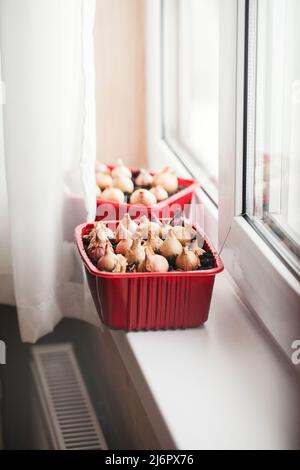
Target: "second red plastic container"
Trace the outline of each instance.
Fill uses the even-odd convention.
[[[189,206],[191,203],[192,196],[195,190],[199,185],[195,180],[193,180],[178,178],[178,186],[184,188],[162,201],[154,205],[148,206],[126,203],[119,203],[107,200],[97,199],[97,205],[96,220],[120,220],[125,213],[129,213],[132,219],[134,219],[143,215],[151,216],[149,214],[154,214],[160,218],[165,218],[172,217],[177,209],[184,209],[184,206]],[[110,170],[114,168],[114,166],[107,166]],[[131,173],[135,172],[135,169],[131,168]],[[156,173],[150,173],[153,175]]]
[[[207,321],[214,283],[215,275],[223,271],[223,265],[219,255],[215,252],[207,239],[205,237],[204,249],[210,249],[213,253],[216,266],[212,269],[186,272],[178,271],[163,273],[110,273],[99,271],[90,260],[84,248],[82,237],[93,225],[84,224],[77,227],[75,233],[77,246],[85,267],[89,285],[97,311],[104,323],[111,328],[129,331],[171,329],[196,327]],[[116,222],[108,222],[106,226],[115,226]]]

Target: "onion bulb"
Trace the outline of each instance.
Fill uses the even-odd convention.
[[[150,189],[150,191],[156,198],[158,202],[163,200],[167,198],[168,198],[168,194],[166,190],[162,186],[158,185]]]
[[[196,270],[199,265],[199,257],[192,251],[186,246],[183,249],[182,253],[176,258],[176,267],[184,271],[191,271]]]
[[[130,203],[133,204],[141,204],[146,206],[150,206],[151,205],[156,204],[157,201],[155,196],[149,190],[145,189],[137,189],[137,190],[133,192],[130,198]]]
[[[164,223],[161,228],[161,237],[163,240],[167,238],[170,230],[173,227],[166,223]]]
[[[181,244],[176,237],[173,228],[171,228],[166,239],[163,242],[160,249],[160,253],[168,259],[175,257],[181,254],[182,252],[182,246]]]
[[[112,177],[114,178],[121,174],[128,177],[129,178],[131,178],[132,175],[130,169],[124,165],[123,161],[120,158],[117,162],[117,165],[113,169],[111,172]]]
[[[185,221],[185,219],[183,215],[182,214],[182,209],[175,209],[173,217],[170,221],[169,224],[174,227],[175,226],[180,225],[184,225]]]
[[[96,197],[99,198],[101,194],[101,190],[97,184],[96,185]]]
[[[116,231],[115,237],[117,241],[131,239],[133,234],[124,226],[122,221],[121,221]]]
[[[102,234],[104,234],[108,239],[112,239],[114,238],[114,234],[113,231],[102,222],[97,222],[95,225],[95,230],[99,239],[101,238]]]
[[[144,246],[146,249],[146,247],[151,248],[154,252],[155,253],[159,253],[163,240],[156,235],[151,235],[153,234],[149,233],[147,241]]]
[[[192,239],[196,236],[196,232],[193,228],[191,224],[186,224],[183,226],[178,225],[174,227],[173,226],[173,230],[175,234],[175,235],[182,245],[186,245],[186,244],[191,242]]]
[[[132,234],[134,234],[138,228],[138,226],[135,221],[131,219],[130,215],[127,213],[126,213],[121,221],[124,227],[128,229]]]
[[[128,265],[132,265],[133,264],[138,265],[142,263],[144,261],[145,257],[145,250],[143,246],[142,245],[142,240],[140,236],[136,236],[133,241],[132,245],[128,252],[127,251],[126,257]]]
[[[120,239],[120,240],[117,245],[115,251],[118,254],[124,255],[124,257],[130,248],[131,248],[133,241],[131,238],[128,238],[124,239]]]
[[[117,262],[115,267],[112,272],[117,273],[124,273],[126,272],[127,262],[125,257],[121,254],[117,254]]]
[[[123,174],[119,173],[116,177],[114,177],[112,182],[113,186],[114,187],[119,189],[125,193],[132,193],[134,189],[134,185],[131,179]]]
[[[110,171],[107,166],[108,165],[106,165],[102,163],[97,161],[95,164],[95,169],[96,173],[99,172],[105,173],[109,173]]]
[[[159,236],[160,234],[161,228],[159,224],[155,222],[150,221],[147,217],[148,216],[142,216],[140,219],[140,224],[138,227],[137,232],[143,239],[147,239],[149,235],[149,233],[153,236]]]
[[[197,239],[194,239],[190,245],[190,250],[194,252],[196,255],[200,256],[205,253],[205,250],[200,247]]]
[[[169,270],[169,266],[168,262],[166,258],[160,255],[154,253],[154,252],[150,247],[146,247],[145,250],[145,258],[144,262],[139,265],[138,270],[138,271],[143,272],[166,272]]]
[[[124,202],[124,196],[123,192],[119,189],[118,188],[114,188],[111,186],[109,186],[102,192],[99,198],[103,200],[108,200],[117,202],[121,203]]]
[[[99,259],[97,264],[97,268],[102,271],[112,272],[115,269],[118,262],[118,258],[116,254],[115,254],[111,245],[109,241],[106,242],[105,250],[105,254]]]
[[[94,231],[89,244],[87,250],[88,255],[92,260],[97,261],[104,255],[106,246],[107,238],[105,234],[104,235],[103,233],[101,237],[98,237],[96,231]]]
[[[161,186],[169,193],[171,193],[175,192],[178,188],[178,179],[176,175],[175,171],[166,166],[159,172],[154,176],[153,182],[153,186]]]
[[[142,168],[139,174],[136,178],[135,180],[135,184],[138,186],[144,187],[148,187],[152,185],[153,179],[153,177],[147,170],[143,169]]]
[[[97,260],[104,255],[107,239],[108,241],[108,233],[101,228],[99,231],[98,223],[96,223],[93,228],[88,234],[83,237],[90,242],[87,248],[87,252],[90,258],[95,261],[99,261]],[[105,230],[107,228],[104,226]]]
[[[99,187],[102,190],[108,187],[112,184],[112,180],[111,176],[107,173],[102,172],[98,172],[97,174],[96,172],[96,183]]]

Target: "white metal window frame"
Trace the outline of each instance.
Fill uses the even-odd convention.
[[[205,230],[216,246],[222,247],[222,256],[227,270],[237,285],[242,299],[276,341],[290,359],[293,352],[293,343],[300,338],[300,315],[299,306],[300,286],[296,279],[260,236],[245,219],[242,212],[243,178],[244,112],[245,22],[246,0],[227,0],[221,2],[220,21],[220,86],[219,157],[219,202],[218,211],[202,189],[197,192],[205,206]],[[169,164],[180,174],[188,176],[188,171],[163,139],[162,130],[162,98],[161,82],[162,76],[161,49],[162,45],[161,16],[161,0],[147,0],[146,21],[147,47],[146,51],[147,69],[148,158],[150,166],[157,170],[164,164]]]
[[[243,299],[262,322],[288,356],[291,357],[293,352],[293,342],[300,338],[300,314],[299,303],[300,287],[298,281],[260,236],[251,226],[243,216],[242,212],[243,182],[244,109],[245,37],[246,0],[228,0],[221,3],[220,66],[220,133],[220,137],[219,232],[219,243],[224,242],[223,258],[226,267],[238,285],[243,295]],[[256,20],[250,16],[255,15],[257,0],[250,0],[249,19],[248,23]],[[248,73],[251,68],[251,50],[248,49]],[[251,111],[252,103],[248,103],[248,116]],[[247,145],[251,144],[248,139]]]

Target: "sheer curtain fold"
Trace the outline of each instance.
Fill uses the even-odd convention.
[[[95,200],[94,169],[96,154],[93,46],[92,38],[95,4],[95,0],[0,0],[0,40],[2,71],[2,80],[5,84],[5,103],[3,107],[3,143],[0,138],[1,164],[3,186],[0,191],[0,218],[4,225],[5,235],[1,235],[0,258],[0,279],[7,279],[0,287],[0,302],[10,302],[14,293],[18,312],[22,341],[34,342],[41,336],[51,331],[59,320],[65,316],[79,318],[97,324],[97,314],[88,298],[83,271],[73,240],[74,227],[85,220],[93,220],[95,213]]]

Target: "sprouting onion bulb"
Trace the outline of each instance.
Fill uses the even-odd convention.
[[[175,235],[182,245],[186,245],[186,244],[191,242],[192,239],[196,236],[196,232],[193,228],[191,224],[186,224],[183,226],[178,225],[178,226],[173,227],[173,232],[174,230]]]
[[[114,178],[112,183],[113,185],[113,187],[120,189],[122,192],[127,193],[132,193],[134,189],[134,185],[131,179],[123,174],[120,173]]]
[[[157,235],[153,235],[150,233],[149,233],[147,241],[144,246],[146,249],[146,247],[151,248],[154,252],[155,253],[159,253],[162,243],[163,245],[163,240],[158,236]]]
[[[169,268],[169,266],[168,262],[166,258],[160,255],[154,253],[154,252],[150,247],[146,247],[145,250],[145,258],[144,262],[139,265],[138,269],[139,271],[154,272],[167,272]]]
[[[115,234],[115,237],[117,241],[131,239],[132,241],[132,238],[133,234],[125,227],[122,221],[120,222]]]
[[[100,238],[103,233],[108,239],[112,239],[114,238],[114,234],[113,231],[102,222],[101,221],[96,223],[95,224],[95,230],[99,239]]]
[[[98,172],[97,174],[96,172],[96,183],[99,187],[102,190],[108,187],[112,184],[112,180],[111,176],[107,173],[102,172]]]
[[[172,226],[166,223],[164,223],[161,228],[161,237],[164,241],[168,236],[169,232],[172,228]]]
[[[111,172],[111,176],[114,178],[121,174],[126,176],[130,179],[132,175],[130,169],[124,165],[123,161],[120,158],[117,162],[117,164],[113,170]]]
[[[192,251],[199,256],[200,256],[205,253],[205,250],[200,247],[197,239],[194,239],[190,245],[190,250]]]
[[[117,245],[115,251],[118,254],[124,255],[124,257],[130,248],[131,248],[133,241],[131,238],[128,238],[124,239],[120,239],[120,240]]]
[[[113,201],[121,203],[124,202],[124,194],[120,189],[109,186],[102,192],[99,198],[103,200],[106,200]]]
[[[117,254],[117,261],[116,265],[113,270],[113,272],[118,273],[124,273],[126,272],[127,262],[126,258],[121,254]]]
[[[150,192],[156,197],[157,201],[158,202],[159,202],[167,198],[168,198],[168,194],[166,190],[162,186],[158,185],[159,186],[154,186],[154,187],[150,189]]]
[[[153,176],[146,170],[142,168],[139,174],[135,180],[135,184],[138,186],[144,187],[148,187],[152,185],[153,180]]]
[[[104,255],[106,246],[107,238],[106,234],[102,233],[98,236],[96,231],[95,228],[92,232],[92,237],[91,235],[89,246],[88,244],[87,252],[90,258],[96,261],[97,261]]]
[[[142,245],[142,238],[139,236],[135,236],[131,247],[128,251],[126,255],[126,257],[128,265],[130,265],[134,264],[137,266],[143,262],[145,258],[145,250],[143,246]]]
[[[111,245],[109,241],[107,241],[106,244],[105,250],[105,254],[98,260],[97,264],[97,268],[102,271],[113,272],[114,268],[115,269],[118,262],[118,258],[116,254],[115,254]]]
[[[140,219],[140,225],[138,226],[137,233],[144,239],[148,239],[149,233],[153,236],[158,236],[160,235],[161,227],[157,222],[150,221],[147,217],[148,216],[142,216]]]
[[[132,234],[134,234],[138,228],[138,224],[133,220],[131,218],[129,214],[127,212],[123,217],[121,221],[124,227],[128,229]]]
[[[95,223],[93,229],[89,233],[89,234],[84,237],[89,241],[89,246],[88,244],[87,252],[90,258],[96,261],[104,255],[107,239],[108,241],[108,235],[110,235],[109,231],[107,231],[103,223],[104,229],[98,225],[102,223]]]
[[[178,188],[178,179],[176,175],[175,171],[171,170],[168,166],[166,166],[159,172],[154,176],[153,182],[153,186],[162,186],[168,193],[172,193],[175,192]]]
[[[107,165],[101,162],[97,161],[95,163],[95,169],[96,173],[99,172],[106,173],[110,173],[110,171],[107,166]]]
[[[156,204],[157,201],[155,196],[149,190],[145,189],[136,189],[132,194],[130,198],[130,203],[133,204],[141,204],[146,206],[150,206],[151,205]]]
[[[192,271],[197,269],[199,265],[199,257],[192,251],[186,246],[183,249],[182,253],[176,258],[176,267],[184,271]]]
[[[166,238],[161,246],[160,250],[160,254],[169,259],[173,257],[175,257],[181,254],[182,252],[182,246],[181,244],[176,237],[172,227],[169,231],[167,238]]]

